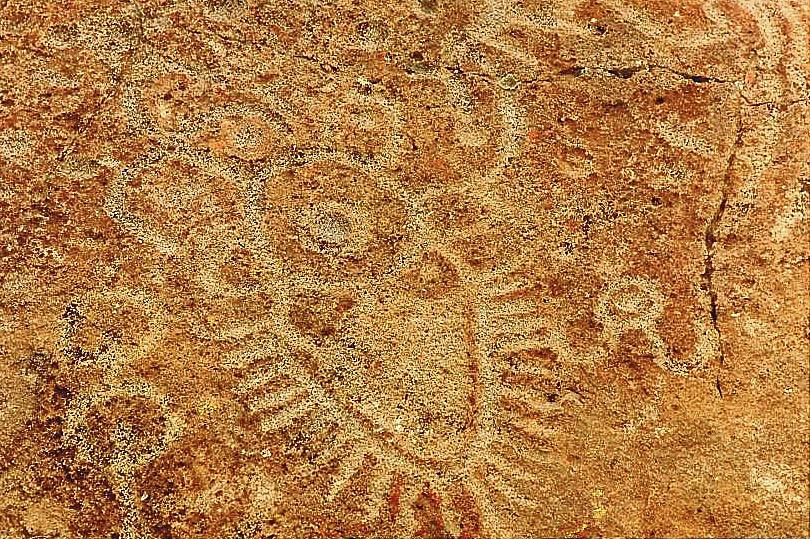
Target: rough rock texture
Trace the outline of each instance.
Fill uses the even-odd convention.
[[[0,1],[0,501],[0,538],[211,538],[804,537],[808,537],[808,406],[810,225],[810,6],[804,0],[354,1],[238,0],[142,1]]]

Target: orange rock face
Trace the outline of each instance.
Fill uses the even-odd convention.
[[[810,535],[808,424],[810,347],[810,7],[800,0],[665,0],[312,2],[247,0],[10,2],[0,4],[0,430],[0,538],[125,539],[672,537],[804,537]]]

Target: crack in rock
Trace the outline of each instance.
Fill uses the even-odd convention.
[[[691,73],[680,71],[668,66],[657,64],[651,64],[643,63],[633,66],[623,66],[613,67],[576,65],[556,73],[557,76],[569,76],[578,77],[586,74],[590,72],[604,74],[614,77],[624,79],[629,79],[641,72],[649,72],[655,69],[662,70],[697,84],[715,83],[720,84],[733,84],[740,81],[704,75]]]
[[[718,321],[718,295],[714,285],[713,277],[715,270],[714,258],[716,250],[718,228],[725,215],[727,207],[732,174],[734,165],[737,159],[737,153],[741,145],[744,132],[742,125],[741,111],[738,115],[736,136],[727,160],[721,190],[721,199],[715,211],[706,228],[704,236],[704,245],[705,253],[704,257],[703,288],[710,298],[710,314],[713,328],[717,335],[719,352],[719,365],[724,365],[725,357],[722,333]],[[722,391],[718,391],[722,398]]]

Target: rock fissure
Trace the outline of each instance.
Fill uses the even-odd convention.
[[[716,270],[715,257],[718,240],[718,231],[727,209],[733,171],[737,158],[737,152],[741,146],[744,133],[741,114],[738,114],[736,136],[727,159],[721,187],[721,198],[705,230],[704,237],[704,270],[702,277],[704,290],[708,295],[710,303],[710,315],[713,329],[718,340],[719,364],[725,365],[725,357],[723,336],[718,319],[719,315],[718,296],[714,281],[714,274]],[[718,392],[722,395],[718,380]]]

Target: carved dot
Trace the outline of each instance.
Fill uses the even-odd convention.
[[[312,229],[313,237],[318,243],[326,248],[337,248],[348,243],[352,234],[352,225],[350,219],[345,215],[333,210],[319,215],[315,218]]]
[[[364,227],[365,217],[357,208],[338,203],[321,203],[301,210],[296,219],[301,243],[310,250],[325,254],[338,255],[356,255],[363,251],[370,239],[368,232]]]
[[[618,297],[614,304],[617,310],[621,313],[627,315],[638,315],[650,311],[654,308],[654,304],[649,298],[644,296],[642,291],[634,287],[624,294]]]
[[[597,318],[613,331],[625,329],[646,327],[660,319],[663,313],[663,297],[652,282],[640,278],[629,278],[610,285],[601,297],[596,309]]]

